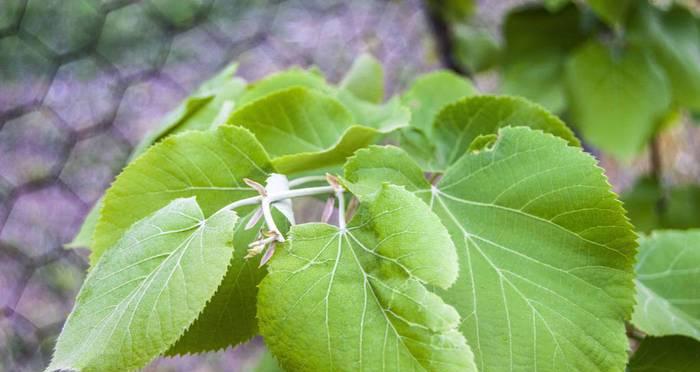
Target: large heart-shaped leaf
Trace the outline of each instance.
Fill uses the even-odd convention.
[[[169,348],[195,319],[216,290],[225,274],[232,251],[230,244],[234,224],[237,218],[234,212],[222,210],[206,219],[194,198],[174,200],[162,209],[138,222],[128,229],[114,247],[107,251],[88,276],[77,298],[75,308],[69,316],[57,343],[55,354],[48,370],[68,369],[98,371],[120,371],[140,368]]]
[[[637,154],[654,134],[658,123],[670,108],[671,96],[668,82],[663,72],[644,51],[630,45],[623,50],[610,50],[601,43],[592,41],[581,48],[573,55],[567,67],[566,78],[570,101],[571,114],[575,125],[579,128],[585,139],[602,150],[623,159],[628,159]]]
[[[593,158],[559,138],[526,128],[500,128],[496,141],[485,141],[486,147],[472,146],[472,150],[447,169],[442,179],[433,187],[417,191],[432,207],[449,230],[459,254],[460,276],[456,285],[441,293],[447,302],[455,306],[463,318],[460,329],[467,338],[474,352],[477,366],[483,371],[516,369],[548,371],[575,370],[622,370],[626,361],[627,341],[624,322],[630,315],[634,299],[632,266],[635,253],[635,237],[620,205]],[[371,172],[358,172],[364,165],[352,159],[346,167],[345,180],[361,179],[365,190],[372,181],[378,186],[383,180]],[[405,156],[398,167],[403,174],[414,168]],[[373,157],[377,163],[382,155],[377,154]]]
[[[347,370],[386,370],[475,371],[472,355],[462,335],[457,330],[460,315],[428,289],[425,284],[447,288],[455,281],[457,273],[456,252],[444,227],[424,202],[402,188],[386,185],[372,201],[366,201],[347,230],[324,224],[305,224],[292,227],[288,244],[271,261],[268,274],[262,282],[258,299],[258,313],[260,328],[267,344],[286,369],[311,371],[340,369]]]
[[[654,336],[675,335],[684,335],[700,340],[700,287],[692,283],[700,283],[700,230],[676,231],[656,231],[649,237],[642,237],[640,243],[640,253],[637,265],[637,302],[632,319],[634,325],[646,333]]]

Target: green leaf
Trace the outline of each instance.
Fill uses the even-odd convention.
[[[407,126],[410,122],[411,114],[407,107],[402,104],[399,97],[395,97],[382,104],[375,104],[359,99],[349,92],[341,90],[337,92],[336,97],[352,115],[356,123],[384,131],[390,131],[399,127]]]
[[[623,24],[629,11],[633,4],[633,0],[587,0],[588,5],[592,8],[594,12],[600,16],[605,22],[613,26],[619,26]]]
[[[249,85],[246,91],[239,100],[241,106],[281,91],[296,87],[302,87],[322,93],[331,93],[332,89],[327,84],[323,76],[314,71],[297,68],[291,68],[291,69],[270,75],[254,83]]]
[[[470,342],[479,370],[506,370],[517,367],[526,370],[552,371],[571,370],[622,370],[626,361],[627,342],[624,320],[629,318],[633,303],[632,269],[635,252],[635,237],[620,205],[594,159],[562,139],[523,127],[499,129],[497,140],[490,149],[466,154],[448,169],[436,187],[416,192],[428,201],[450,232],[459,254],[460,273],[458,282],[441,296],[457,308],[463,318],[460,329]],[[350,171],[346,179],[372,174]]]
[[[638,7],[629,27],[629,39],[653,50],[656,59],[664,70],[670,82],[674,99],[679,105],[693,109],[700,109],[700,24],[697,17],[688,9],[677,4],[665,11],[644,2]]]
[[[568,4],[569,4],[570,0],[543,0],[543,1],[545,8],[551,12],[557,12]]]
[[[478,92],[469,80],[446,70],[440,70],[426,74],[415,79],[409,88],[401,98],[403,102],[411,111],[411,125],[425,132],[428,138],[432,138],[432,128],[434,119],[438,112],[446,105],[466,96],[474,95]]]
[[[418,77],[401,97],[403,104],[411,110],[411,127],[403,129],[400,138],[401,147],[405,150],[420,163],[421,168],[427,171],[437,171],[442,170],[434,163],[433,126],[434,120],[439,111],[446,105],[467,96],[477,94],[476,88],[466,79],[449,71],[439,70]]]
[[[354,125],[352,115],[334,98],[303,88],[297,87],[271,94],[248,105],[235,112],[229,119],[230,124],[247,128],[252,131],[273,157],[272,163],[279,172],[289,174],[311,169],[315,169],[341,163],[356,150],[374,143],[383,131],[369,127]]]
[[[501,128],[507,126],[525,126],[556,135],[564,139],[574,146],[580,146],[579,142],[569,128],[558,118],[539,106],[521,98],[505,96],[475,96],[462,99],[443,108],[435,119],[433,133],[434,131],[437,147],[436,162],[442,170],[462,157],[472,143],[479,135],[494,134]]]
[[[522,96],[542,105],[552,112],[561,112],[566,106],[563,78],[566,58],[575,47],[584,41],[587,36],[582,26],[582,18],[577,6],[571,4],[554,13],[542,7],[525,6],[514,10],[507,15],[503,28],[505,43],[505,51],[502,66],[502,91],[507,94]]]
[[[136,147],[131,155],[131,160],[143,153],[148,147],[170,135],[190,130],[205,130],[213,128],[221,124],[238,102],[237,102],[246,87],[246,83],[243,79],[234,77],[238,65],[234,63],[224,69],[211,79],[205,82],[189,97],[180,105],[165,117],[159,126],[148,134]]]
[[[88,275],[56,345],[56,351],[48,370],[67,369],[102,371],[120,371],[142,368],[151,360],[165,351],[178,338],[197,316],[214,293],[225,273],[232,251],[230,240],[236,217],[235,212],[224,210],[206,219],[194,198],[175,200],[160,210],[133,225]]]
[[[700,188],[696,185],[681,185],[669,187],[665,190],[659,189],[658,182],[650,178],[642,178],[631,189],[621,196],[631,221],[635,227],[637,231],[647,233],[657,229],[684,229],[694,227],[700,227],[700,216],[697,212],[700,208]]]
[[[658,122],[670,108],[671,98],[668,82],[660,68],[640,49],[630,46],[624,50],[614,51],[597,42],[591,41],[575,53],[567,67],[566,76],[571,112],[574,123],[580,130],[584,138],[593,145],[619,158],[628,160],[639,152],[654,134]]]
[[[368,54],[361,54],[355,61],[340,83],[339,88],[346,91],[350,92],[357,97],[365,101],[375,103],[382,103],[384,95],[384,74],[382,64],[372,56]]]
[[[640,238],[640,253],[636,269],[637,273],[637,302],[632,319],[633,325],[651,336],[684,335],[700,340],[700,287],[690,284],[700,282],[700,230],[677,231],[670,230],[653,232],[651,236]]]
[[[666,337],[645,337],[631,359],[628,368],[628,372],[694,372],[700,370],[700,342],[686,337],[678,336],[670,336]]]
[[[203,132],[189,132],[166,138],[127,166],[117,178],[104,197],[104,206],[96,228],[94,246],[90,259],[94,265],[104,251],[118,241],[126,230],[135,222],[163,207],[176,198],[196,196],[206,217],[234,200],[257,194],[243,183],[243,178],[250,178],[263,183],[270,168],[267,154],[249,131],[242,128],[223,126],[215,130]]]
[[[251,212],[236,225],[233,241],[235,249],[229,263],[227,271],[214,295],[199,316],[179,339],[167,351],[166,355],[181,355],[221,350],[231,346],[246,342],[256,335],[258,331],[256,317],[257,287],[260,281],[266,274],[266,269],[259,267],[260,255],[253,259],[244,259],[247,253],[246,249],[242,249],[255,239],[261,227],[261,222],[249,230],[244,230],[245,226],[254,213]]]
[[[470,25],[462,24],[453,25],[455,41],[455,55],[461,64],[473,72],[481,72],[487,70],[497,64],[500,53],[500,49],[493,35],[487,31]]]
[[[245,80],[234,77],[238,65],[234,63],[225,68],[213,78],[205,82],[188,98],[162,120],[160,125],[153,130],[135,147],[130,156],[129,161],[134,160],[153,144],[170,135],[190,130],[205,130],[218,126],[234,108],[237,99],[246,87]],[[91,209],[82,225],[80,230],[73,242],[66,246],[67,248],[82,247],[92,249],[94,233],[103,203],[103,199],[99,199]]]
[[[470,350],[463,337],[457,330],[459,319],[457,312],[428,289],[425,283],[447,288],[457,277],[456,253],[446,230],[423,202],[409,192],[399,187],[386,185],[373,201],[365,202],[347,230],[320,223],[293,226],[288,243],[271,261],[268,274],[261,283],[258,301],[258,314],[261,331],[268,346],[284,368],[290,370],[330,370],[337,368],[352,370],[385,370],[475,371]]]
[[[409,191],[413,192],[429,188],[430,184],[425,180],[422,170],[403,150],[393,146],[372,146],[365,149],[358,150],[355,155],[349,158],[344,167],[344,171],[346,178],[346,186],[363,201],[368,197],[374,198],[377,191],[381,190],[381,183],[386,182],[391,184],[404,186]]]

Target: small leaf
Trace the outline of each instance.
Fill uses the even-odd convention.
[[[490,149],[465,154],[447,170],[438,184],[433,188],[416,191],[429,204],[448,229],[458,250],[460,267],[459,281],[448,290],[439,292],[446,301],[457,308],[463,318],[460,329],[469,341],[479,370],[509,370],[516,367],[525,370],[553,371],[572,370],[623,370],[627,357],[627,341],[624,321],[629,318],[633,304],[633,263],[635,252],[635,236],[620,204],[593,158],[559,138],[523,127],[499,129],[497,140]],[[381,183],[381,175],[356,168],[345,177],[366,185]]]
[[[542,105],[552,112],[559,113],[566,107],[563,79],[566,58],[571,51],[585,40],[587,36],[582,27],[582,18],[577,6],[570,4],[554,14],[549,10],[529,4],[515,9],[507,15],[503,28],[505,43],[505,49],[502,66],[502,91],[507,94],[522,96]]]
[[[401,145],[421,166],[425,171],[438,171],[442,169],[434,162],[433,143],[433,124],[436,116],[443,107],[464,97],[474,95],[477,91],[470,81],[451,72],[440,70],[423,75],[417,78],[401,98],[404,105],[411,110],[411,127],[404,129],[401,133]]]
[[[356,97],[368,102],[379,103],[383,102],[384,92],[384,74],[382,64],[372,56],[368,54],[361,54],[355,61],[340,83],[339,88],[352,93]]]
[[[206,81],[189,97],[181,104],[164,118],[159,126],[148,134],[136,147],[132,153],[130,159],[134,159],[141,154],[150,146],[168,136],[190,130],[207,130],[212,128],[215,119],[226,102],[230,102],[229,105],[235,105],[246,87],[245,79],[234,77],[238,65],[234,63],[224,69],[210,80]]]
[[[407,126],[410,122],[411,114],[407,107],[402,104],[399,97],[395,97],[382,104],[375,104],[359,99],[349,92],[341,90],[337,92],[336,97],[351,113],[356,123],[381,130],[386,132],[401,127]]]
[[[354,156],[349,158],[344,167],[344,171],[347,186],[351,192],[363,200],[369,196],[373,198],[375,192],[381,190],[381,184],[385,182],[403,186],[409,191],[413,192],[429,188],[430,184],[425,179],[422,171],[406,153],[400,149],[392,146],[373,146],[357,151]]]
[[[166,351],[194,320],[214,293],[225,273],[232,253],[230,238],[236,218],[235,213],[224,210],[206,219],[194,198],[175,200],[160,210],[133,225],[89,274],[77,298],[75,307],[68,319],[58,340],[54,357],[48,370],[68,369],[104,371],[120,371],[142,368],[152,359]]]
[[[454,24],[453,28],[455,36],[455,54],[458,61],[470,71],[475,72],[481,72],[487,70],[496,65],[500,56],[500,52],[499,47],[495,38],[489,31],[466,24]]]
[[[353,119],[350,113],[334,98],[303,88],[290,88],[270,95],[244,107],[234,113],[228,121],[233,125],[242,126],[251,130],[273,157],[272,163],[277,171],[288,174],[340,164],[356,150],[374,143],[382,133],[393,130],[393,128],[382,130],[353,124]]]
[[[213,131],[193,131],[169,137],[154,146],[126,167],[104,196],[104,206],[96,228],[94,246],[90,259],[92,264],[96,263],[103,252],[119,240],[122,234],[135,222],[161,208],[176,198],[196,196],[206,217],[234,200],[255,195],[254,191],[243,183],[243,177],[264,181],[270,168],[268,157],[253,135],[245,129],[227,126],[223,126]]]
[[[700,283],[700,230],[677,231],[670,230],[653,232],[651,236],[640,238],[640,252],[636,269],[637,273],[637,302],[632,319],[633,325],[651,336],[684,335],[700,340],[700,287],[691,283]]]
[[[417,78],[411,85],[401,98],[403,102],[411,111],[411,125],[425,132],[428,138],[432,138],[432,130],[434,118],[443,107],[464,97],[476,94],[477,90],[467,79],[448,71],[440,70],[423,75]]]
[[[323,76],[314,71],[297,68],[291,68],[291,69],[270,75],[254,83],[250,84],[244,94],[240,97],[239,106],[242,106],[281,91],[296,87],[301,87],[322,93],[331,93],[332,89],[327,84]]]
[[[670,186],[664,190],[659,189],[659,183],[649,178],[642,178],[628,191],[621,196],[630,219],[637,231],[647,233],[657,229],[685,229],[695,227],[700,228],[700,216],[697,212],[700,208],[700,188],[696,185],[680,185]]]
[[[679,5],[675,5],[665,11],[645,2],[640,2],[639,6],[635,7],[635,14],[632,18],[629,28],[629,39],[652,50],[658,62],[665,72],[669,79],[674,99],[679,105],[693,109],[700,110],[700,24],[697,17],[692,14],[690,10]]]
[[[335,368],[351,370],[386,370],[475,371],[469,347],[456,329],[459,323],[458,313],[423,285],[428,284],[447,287],[457,278],[456,254],[445,229],[422,201],[400,187],[386,186],[374,200],[363,205],[347,230],[320,223],[293,226],[289,240],[270,262],[269,273],[261,283],[258,299],[258,314],[261,330],[267,344],[284,368],[291,370],[331,370]]]
[[[632,357],[628,367],[628,372],[694,372],[700,370],[700,342],[687,337],[677,336],[670,336],[666,337],[646,337],[641,343],[639,347]]]
[[[568,127],[558,118],[537,105],[521,98],[505,96],[471,96],[446,106],[440,112],[435,120],[433,131],[437,142],[437,163],[443,169],[453,163],[465,153],[474,139],[480,135],[495,134],[501,128],[507,126],[525,126],[556,135],[568,141],[571,145],[578,146],[579,142]]]
[[[569,94],[571,113],[574,123],[580,130],[584,138],[593,145],[619,158],[627,160],[639,152],[654,134],[658,122],[670,108],[671,98],[668,82],[661,69],[641,50],[633,46],[617,52],[609,49],[597,42],[589,42],[575,53],[567,67],[566,77]]]

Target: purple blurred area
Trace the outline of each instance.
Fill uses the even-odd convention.
[[[233,60],[240,63],[239,74],[250,81],[292,65],[317,66],[335,82],[360,52],[371,52],[385,63],[390,90],[404,85],[419,72],[436,66],[419,1],[328,1],[148,0],[138,1],[100,0],[0,0],[0,371],[41,371],[50,361],[53,345],[83,280],[87,266],[85,250],[64,250],[61,245],[71,240],[89,210],[124,165],[132,147],[193,89]],[[250,369],[258,357],[260,341],[222,353],[158,360],[147,371],[233,371]]]

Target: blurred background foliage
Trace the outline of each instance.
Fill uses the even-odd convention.
[[[402,1],[270,0],[0,0],[0,371],[38,371],[48,363],[56,336],[71,307],[87,266],[86,252],[61,248],[74,237],[83,219],[150,130],[158,127],[165,116],[207,79],[234,60],[239,62],[237,75],[249,81],[290,66],[315,67],[336,82],[361,52],[370,52],[384,63],[387,91],[392,94],[405,87],[419,73],[446,66],[473,79],[480,91],[525,96],[559,115],[578,133],[586,149],[598,157],[616,190],[621,192],[631,218],[640,233],[657,229],[700,227],[700,128],[693,124],[700,120],[700,7],[696,1],[596,0],[491,1],[450,0]],[[259,340],[227,352],[160,360],[148,370],[249,370],[260,357]]]

